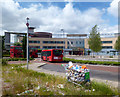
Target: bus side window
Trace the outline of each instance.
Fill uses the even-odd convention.
[[[48,56],[51,56],[51,51],[48,51]]]
[[[50,51],[46,51],[45,57],[46,56],[48,56],[48,52]]]
[[[45,56],[45,52],[43,52],[43,56]]]

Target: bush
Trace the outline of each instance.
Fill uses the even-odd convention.
[[[63,58],[64,61],[67,62],[72,61],[73,63],[77,63],[90,64],[98,64],[101,65],[99,64],[104,65],[120,65],[120,62],[116,62],[104,61],[95,61],[83,60],[79,60],[67,58]]]
[[[109,58],[113,58],[113,56],[109,56]]]
[[[8,54],[4,54],[3,57],[10,57],[10,55]]]
[[[28,59],[25,58],[10,58],[6,60],[10,61],[24,61]],[[30,58],[30,60],[34,60],[34,58]]]
[[[8,65],[8,63],[7,59],[2,59],[2,66]]]

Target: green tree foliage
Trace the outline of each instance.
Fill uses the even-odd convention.
[[[24,36],[22,42],[22,46],[24,58],[26,58],[27,54],[26,55],[27,49],[27,38],[28,37]]]
[[[6,49],[5,48],[5,36],[2,36],[2,50]]]
[[[115,47],[114,48],[118,51],[120,51],[120,37],[119,35],[117,41],[116,39]]]
[[[15,46],[22,46],[19,42],[15,42],[14,45]]]
[[[98,31],[97,30],[97,25],[95,25],[92,29],[92,31],[90,33],[89,40],[88,41],[89,47],[93,52],[97,52],[101,51],[102,48],[101,43],[102,45],[100,35]]]

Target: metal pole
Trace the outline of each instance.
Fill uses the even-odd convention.
[[[27,24],[26,22],[27,28],[27,71],[28,69],[29,65],[28,67],[29,63],[29,43],[28,45],[29,41],[28,43],[29,30],[29,23],[28,22],[29,18],[27,18]]]
[[[65,45],[65,40],[63,39],[64,41],[63,44],[64,42],[63,49],[63,55],[64,57],[64,53]],[[61,29],[62,32],[63,30],[63,37],[64,38],[64,29]]]

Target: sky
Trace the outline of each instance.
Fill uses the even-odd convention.
[[[28,16],[30,20],[29,21],[30,26],[35,27],[35,32],[49,32],[54,34],[58,34],[62,33],[61,29],[64,29],[64,33],[69,34],[89,34],[93,26],[94,27],[97,23],[98,27],[98,31],[102,34],[107,33],[118,33],[118,1],[120,0],[114,0],[111,2],[19,2],[12,0],[3,0],[1,4],[0,2],[0,7],[2,10],[2,12],[0,12],[0,18],[2,21],[0,24],[0,35],[4,35],[4,32],[7,31],[22,32],[26,32],[26,19]]]

